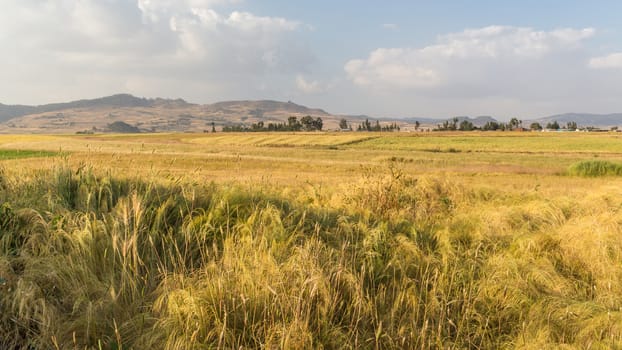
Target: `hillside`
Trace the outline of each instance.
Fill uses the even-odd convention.
[[[192,104],[180,99],[175,100],[158,98],[154,99],[141,98],[126,94],[120,94],[101,98],[35,106],[16,106],[0,105],[0,133],[62,133],[111,131],[108,126],[119,121],[143,131],[156,132],[174,131],[179,132],[211,130],[213,124],[218,129],[227,126],[244,124],[249,125],[256,122],[285,122],[289,116],[301,117],[307,115],[323,118],[326,129],[337,127],[340,117],[332,115],[321,109],[313,109],[290,102],[266,101],[229,101],[203,105]]]
[[[0,103],[0,122],[6,121],[12,118],[30,114],[37,112],[37,107],[30,106],[14,105],[5,105]]]
[[[46,113],[71,109],[82,108],[113,107],[117,108],[126,107],[152,107],[158,105],[170,103],[175,103],[183,105],[191,105],[180,99],[176,100],[152,99],[139,98],[128,94],[118,94],[111,96],[88,100],[86,99],[63,103],[58,103],[35,106],[27,106],[17,105],[13,106],[0,104],[0,121],[5,121],[17,117],[41,113]]]

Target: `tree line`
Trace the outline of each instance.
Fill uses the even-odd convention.
[[[247,125],[243,124],[226,126],[222,128],[222,132],[277,132],[282,131],[286,132],[299,131],[322,131],[323,127],[323,120],[319,117],[315,118],[308,115],[299,119],[295,116],[290,116],[286,122],[272,122],[266,123],[261,121]],[[509,122],[488,121],[481,127],[476,126],[470,121],[466,119],[462,120],[456,117],[437,125],[432,131],[471,131],[475,130],[490,131],[502,131],[527,130],[523,126],[523,121],[516,118],[511,118]],[[367,119],[356,126],[356,131],[381,132],[386,132],[401,131],[400,126],[395,122],[388,124],[381,125],[379,120],[372,122]],[[572,131],[579,129],[576,122],[568,122],[564,125],[560,125],[557,121],[547,123],[544,128],[540,123],[536,122],[531,123],[528,129],[534,131],[539,131],[544,129],[555,130],[562,129]],[[352,131],[354,127],[345,119],[341,119],[339,123],[339,129],[344,130]],[[421,124],[417,120],[415,123],[415,130],[417,130]],[[212,132],[216,131],[212,121]]]
[[[508,123],[503,122],[491,121],[487,122],[481,127],[475,126],[470,120],[464,120],[460,121],[458,117],[445,121],[441,124],[438,124],[434,131],[470,131],[474,130],[491,131],[501,131],[524,130],[523,121],[512,117]],[[577,123],[572,121],[571,122],[567,122],[565,126],[561,126],[557,121],[553,121],[546,124],[547,125],[543,128],[539,122],[534,122],[530,124],[529,129],[533,131],[539,131],[545,128],[551,130],[558,130],[563,129],[573,131],[578,129]]]
[[[270,122],[266,124],[262,120],[256,123],[252,123],[250,126],[241,124],[242,125],[224,126],[222,130],[224,132],[246,132],[285,131],[283,132],[292,131],[321,131],[323,127],[323,121],[321,117],[314,118],[308,115],[299,119],[295,116],[289,116],[287,122],[282,123],[276,122],[274,123]]]
[[[369,120],[370,119],[366,119],[366,120],[357,126],[357,131],[368,131],[372,132],[373,131],[378,132],[382,131],[385,132],[400,131],[400,127],[396,123],[392,123],[387,125],[380,125],[380,123],[377,119],[373,125],[372,124]]]

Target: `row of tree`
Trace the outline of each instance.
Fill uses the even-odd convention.
[[[223,132],[251,132],[274,131],[321,131],[323,128],[323,122],[321,118],[314,118],[310,116],[303,117],[299,120],[294,116],[290,116],[286,123],[274,123],[270,122],[266,124],[262,121],[248,125],[243,124],[237,125],[224,126],[222,129]],[[367,118],[365,121],[357,126],[357,131],[383,131],[385,132],[400,131],[400,127],[395,123],[381,125],[379,120],[372,124]],[[346,119],[341,119],[339,123],[340,129],[352,131],[352,127]],[[215,132],[215,127],[212,121],[212,132]],[[417,121],[417,126],[420,124]]]
[[[473,123],[466,119],[459,122],[459,118],[452,118],[454,119],[444,121],[442,124],[438,124],[434,131],[454,131],[458,130],[463,131],[469,131],[477,129],[473,124]]]
[[[453,118],[453,119],[445,121],[441,124],[438,124],[434,131],[469,131],[473,130],[494,131],[501,131],[524,130],[522,120],[515,118],[510,119],[508,123],[494,121],[490,121],[484,124],[481,128],[476,126],[470,121],[465,119],[461,121],[457,118]],[[565,126],[561,126],[557,121],[553,121],[546,124],[545,128],[551,130],[557,130],[564,129],[572,131],[576,130],[578,127],[576,122],[568,122]],[[530,124],[529,130],[538,131],[544,129],[540,123],[535,122]]]
[[[243,124],[223,127],[222,132],[251,132],[274,131],[321,131],[323,127],[323,122],[321,118],[314,118],[310,116],[303,117],[299,120],[294,116],[290,116],[286,122],[280,123],[265,123],[261,121],[254,123],[249,126]],[[493,131],[501,131],[524,130],[522,120],[515,118],[511,118],[509,122],[490,121],[479,127],[475,126],[472,122],[466,119],[453,118],[437,125],[434,131],[470,131],[474,130]],[[356,131],[385,132],[400,131],[400,126],[395,123],[381,125],[377,119],[374,124],[367,119],[358,125]],[[547,125],[543,128],[540,123],[535,122],[530,124],[529,129],[533,131],[539,131],[545,128],[551,130],[558,130],[562,129],[573,131],[577,129],[578,127],[576,122],[568,122],[562,126],[556,121],[545,124]],[[349,125],[346,119],[340,119],[339,126],[341,130],[353,130],[351,125]],[[415,123],[415,129],[419,128],[420,124],[417,120]],[[216,131],[212,121],[212,132]]]
[[[545,128],[549,130],[558,130],[563,129],[571,131],[574,131],[578,129],[577,123],[573,121],[567,122],[566,125],[560,125],[557,121],[553,121],[546,124]],[[538,131],[543,129],[542,125],[539,123],[535,122],[530,124],[530,129],[534,131]]]
[[[380,125],[380,123],[377,119],[376,122],[372,125],[373,124],[367,118],[365,121],[357,126],[357,131],[368,131],[372,132],[373,131],[377,132],[381,131],[385,132],[400,131],[400,127],[396,123],[392,123],[387,125]],[[341,122],[340,125],[341,127]]]
[[[495,121],[490,121],[483,125],[481,128],[476,126],[470,121],[466,119],[462,120],[461,122],[459,118],[453,118],[453,119],[444,121],[442,124],[438,124],[434,131],[470,131],[475,130],[494,131],[499,130],[503,131],[508,130],[518,130],[522,129],[522,121],[516,118],[512,118],[508,123],[499,122]]]
[[[244,125],[224,126],[222,130],[224,132],[251,132],[274,131],[321,131],[323,127],[323,122],[321,118],[315,118],[308,116],[303,117],[299,120],[294,116],[290,116],[286,123],[273,123],[271,122],[266,124],[262,121],[249,125]],[[214,131],[213,127],[212,131]]]

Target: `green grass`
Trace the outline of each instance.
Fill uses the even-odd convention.
[[[569,167],[568,172],[570,175],[588,177],[611,176],[622,176],[622,164],[609,161],[597,160],[590,160],[588,161],[583,161],[573,164]]]
[[[61,153],[56,152],[35,150],[6,149],[0,149],[0,160],[18,159],[27,158],[52,157],[57,156]]]

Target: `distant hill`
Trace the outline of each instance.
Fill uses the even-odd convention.
[[[292,102],[283,102],[268,100],[261,100],[259,101],[229,101],[219,102],[208,105],[204,105],[205,110],[212,112],[229,112],[243,110],[249,110],[253,114],[258,116],[276,112],[287,112],[295,114],[305,114],[321,116],[327,116],[330,114],[321,109],[314,109],[299,105]]]
[[[36,107],[19,105],[8,105],[0,104],[0,123],[13,118],[29,114],[36,113]]]
[[[337,129],[340,116],[332,115],[321,109],[307,107],[291,102],[283,102],[267,100],[253,101],[227,101],[204,105],[192,104],[180,99],[175,100],[158,98],[154,99],[141,98],[126,94],[118,94],[113,96],[37,106],[16,106],[0,105],[0,132],[10,133],[104,132],[114,130],[109,126],[128,125],[142,131],[156,132],[169,131],[198,131],[211,130],[213,125],[218,129],[226,126],[249,125],[259,122],[286,122],[289,116],[303,117],[307,115],[323,118],[325,129]],[[126,126],[123,130],[130,131]]]
[[[118,94],[110,96],[94,99],[86,99],[63,103],[58,103],[35,106],[26,106],[18,105],[12,106],[0,104],[0,122],[8,120],[17,117],[34,114],[61,111],[69,109],[88,108],[99,108],[106,107],[110,108],[139,107],[151,107],[161,105],[173,104],[185,106],[191,105],[180,99],[175,100],[161,99],[152,99],[140,98],[127,94]]]
[[[269,100],[251,101],[247,100],[218,102],[204,105],[188,103],[182,99],[146,98],[137,97],[127,94],[118,94],[94,99],[86,99],[63,103],[56,103],[37,106],[11,105],[0,104],[0,133],[39,133],[110,132],[120,125],[125,132],[133,130],[152,132],[191,132],[210,131],[214,126],[217,131],[224,127],[241,125],[250,126],[254,123],[286,122],[289,116],[303,117],[307,115],[323,118],[324,130],[339,130],[339,120],[344,119],[354,128],[366,119],[372,121],[379,120],[381,124],[396,123],[404,130],[414,130],[417,121],[423,129],[431,129],[451,118],[386,118],[370,117],[366,115],[336,115],[319,108],[310,108],[290,101],[284,102]],[[580,126],[590,126],[604,128],[615,126],[622,126],[622,113],[610,114],[568,113],[531,120],[523,120],[523,125],[527,127],[533,122],[538,122],[542,125],[555,121],[563,125],[569,122],[575,122]],[[483,127],[486,123],[499,121],[491,116],[459,116],[458,121],[468,120],[477,127]]]
[[[622,126],[622,113],[604,114],[576,113],[567,113],[565,114],[560,114],[533,120],[526,121],[522,124],[527,125],[533,122],[537,122],[544,126],[548,123],[556,121],[561,124],[564,125],[569,122],[576,122],[579,127],[587,127],[589,126],[605,128],[613,126]]]

